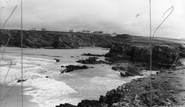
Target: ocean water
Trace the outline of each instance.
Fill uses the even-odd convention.
[[[107,91],[116,88],[121,85],[135,78],[137,78],[140,76],[123,78],[118,75],[118,72],[111,70],[111,66],[103,64],[94,65],[88,64],[89,67],[94,67],[84,70],[77,70],[73,72],[60,74],[61,66],[62,65],[77,64],[78,66],[77,60],[87,58],[87,56],[80,56],[84,53],[103,54],[107,53],[109,51],[101,48],[87,48],[75,49],[29,49],[27,48],[23,49],[23,77],[27,81],[23,82],[24,88],[24,95],[29,97],[28,101],[38,105],[40,107],[55,107],[55,105],[59,105],[61,103],[67,103],[76,104],[83,99],[98,99],[100,95],[105,95]],[[1,61],[0,66],[1,71],[0,76],[0,84],[4,85],[12,86],[14,83],[16,86],[20,86],[20,83],[16,83],[18,79],[19,79],[21,75],[20,71],[21,65],[21,52],[20,48],[14,48],[8,47],[4,54],[4,58],[12,60],[12,65],[7,77],[6,76],[8,69],[9,61]],[[54,58],[60,59],[60,62],[55,62]],[[3,86],[0,91],[4,90]],[[104,59],[104,57],[100,57],[100,59]],[[28,105],[24,107],[29,107],[29,103]],[[2,52],[1,55],[2,57]]]

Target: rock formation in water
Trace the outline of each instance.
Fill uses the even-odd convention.
[[[98,57],[90,57],[86,59],[81,59],[77,61],[76,62],[84,64],[110,64],[110,63],[102,60],[98,60],[97,61]]]
[[[57,62],[60,62],[60,59],[55,58],[53,59]]]
[[[85,53],[81,55],[84,56],[89,56],[102,57],[106,55],[101,54],[93,54],[89,53]]]
[[[61,66],[62,70],[61,69],[61,73],[65,73],[74,71],[75,70],[86,69],[90,68],[85,65],[79,66],[81,65],[68,65],[66,66]]]

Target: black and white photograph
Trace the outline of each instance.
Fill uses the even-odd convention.
[[[0,0],[0,107],[185,107],[185,0]]]

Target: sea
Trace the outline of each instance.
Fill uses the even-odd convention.
[[[83,99],[95,100],[99,99],[100,95],[105,95],[107,91],[114,89],[123,84],[129,82],[133,79],[139,78],[143,76],[125,77],[120,77],[119,73],[111,69],[112,65],[102,64],[85,64],[90,68],[83,70],[77,70],[72,72],[66,73],[61,73],[61,66],[72,65],[84,65],[75,62],[80,59],[85,59],[89,56],[82,56],[83,53],[101,54],[105,54],[109,52],[109,49],[102,48],[98,47],[82,47],[78,49],[45,49],[23,48],[23,54],[21,54],[21,49],[13,47],[1,47],[0,74],[0,107],[21,107],[22,103],[26,107],[54,107],[62,103],[70,103],[76,105]],[[23,93],[21,93],[21,83],[17,82],[21,77],[25,80],[22,85],[23,89]],[[106,60],[103,56],[98,58],[102,60]],[[60,62],[55,61],[56,58],[60,60]]]

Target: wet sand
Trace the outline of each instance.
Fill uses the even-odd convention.
[[[7,86],[2,84],[0,84],[0,107],[22,107],[22,99],[21,88],[22,87],[18,86],[13,87],[13,89],[11,86]],[[34,103],[35,102],[31,102],[29,101],[33,98],[31,97],[33,96],[25,95],[23,97],[24,101],[23,102],[23,107],[39,107],[38,104]],[[12,88],[12,90],[7,94],[7,92]],[[4,97],[6,94],[8,95],[5,97]]]

